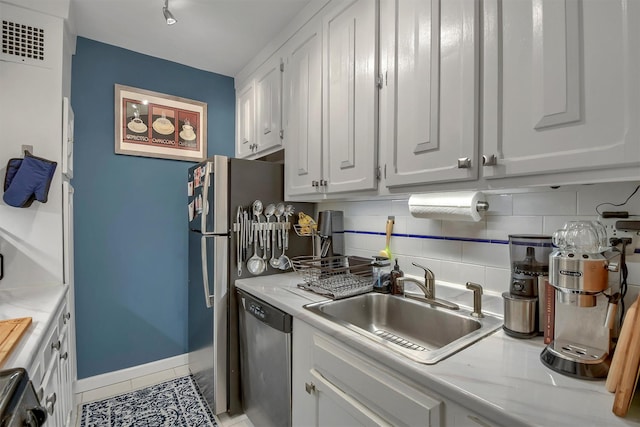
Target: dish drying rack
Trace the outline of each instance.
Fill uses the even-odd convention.
[[[335,299],[339,299],[373,291],[373,282],[371,260],[367,258],[351,256],[318,257],[314,256],[299,256],[291,259],[293,268],[303,279],[305,283],[297,285],[299,288],[307,290]]]

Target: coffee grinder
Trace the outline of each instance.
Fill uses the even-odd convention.
[[[553,340],[541,353],[541,361],[548,367],[557,372],[570,376],[585,379],[594,379],[606,377],[610,366],[612,340],[617,322],[617,308],[620,296],[620,251],[607,247],[606,232],[600,223],[588,221],[573,221],[566,224],[563,229],[554,233],[554,243],[557,247],[550,256],[549,282],[555,291],[555,296],[548,308],[553,319],[552,332]]]
[[[503,328],[506,334],[518,338],[530,338],[539,335],[543,332],[544,324],[540,301],[548,275],[549,267],[549,256],[553,249],[551,236],[539,235],[522,235],[509,235],[509,242],[511,269],[511,275],[509,291],[502,294],[504,302],[504,323]]]

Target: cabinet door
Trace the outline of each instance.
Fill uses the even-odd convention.
[[[323,18],[324,57],[323,70],[324,85],[323,90],[323,144],[324,150],[323,181],[321,185],[329,192],[337,192],[377,189],[377,117],[378,89],[376,85],[377,71],[377,15],[378,2],[369,0],[353,0],[340,3]]]
[[[640,88],[638,84],[640,47],[638,24],[640,17],[640,4],[635,1],[611,0],[534,0],[510,1],[486,0],[484,4],[483,153],[489,161],[483,172],[486,178],[596,169],[640,164],[639,119]]]
[[[256,132],[257,152],[261,152],[271,148],[281,146],[282,114],[282,73],[281,60],[279,55],[274,55],[267,63],[258,70],[255,80],[256,96],[256,121],[257,127]]]
[[[285,179],[286,196],[315,193],[318,187],[312,184],[320,181],[322,162],[322,107],[321,22],[317,19],[310,22],[292,37],[287,44],[284,71],[285,88],[284,107]]]
[[[251,82],[238,91],[236,97],[236,127],[236,157],[243,158],[252,155],[256,147],[255,134],[255,94],[253,80]]]
[[[479,3],[474,0],[381,0],[381,72],[384,78],[384,85],[381,92],[380,135],[386,147],[386,183],[387,187],[435,182],[477,179],[479,165],[477,153],[478,82],[478,37]],[[458,159],[469,159],[458,163]]]

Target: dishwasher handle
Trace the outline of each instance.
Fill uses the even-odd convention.
[[[292,316],[265,302],[249,294],[242,290],[238,289],[237,291],[242,310],[244,310],[258,320],[276,330],[286,333],[291,333],[292,329]]]

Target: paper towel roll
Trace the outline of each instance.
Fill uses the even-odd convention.
[[[483,192],[469,192],[434,193],[428,194],[412,195],[409,199],[409,210],[412,216],[419,218],[425,218],[458,221],[480,221],[482,218],[482,213],[487,207]],[[481,201],[480,206],[480,213],[478,207]]]

